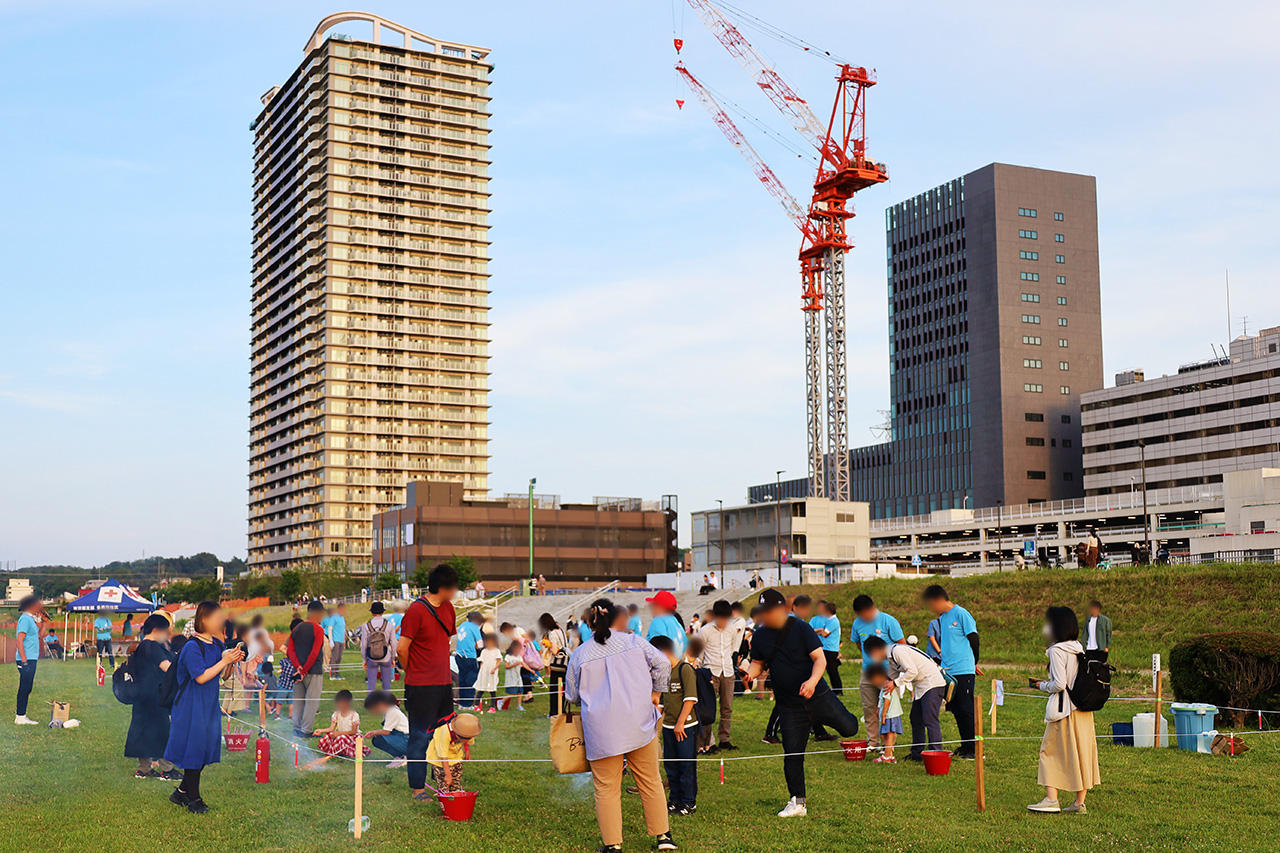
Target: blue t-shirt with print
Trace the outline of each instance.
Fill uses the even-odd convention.
[[[96,631],[96,638],[100,640],[110,640],[112,637],[112,623],[110,619],[106,617],[98,617],[94,622],[94,627]]]
[[[481,630],[475,623],[468,620],[462,623],[458,630],[457,651],[458,657],[468,659],[476,659],[478,653],[477,646],[482,640]]]
[[[39,630],[37,622],[30,613],[22,613],[17,620],[16,634],[24,634],[23,641],[23,653],[27,661],[36,661],[39,656]]]
[[[860,618],[855,619],[851,625],[851,638],[861,645],[863,650],[862,661],[862,666],[865,670],[874,663],[865,650],[865,641],[871,637],[878,637],[890,645],[905,638],[897,619],[888,614],[878,610],[876,615],[871,621],[865,621]]]
[[[682,625],[673,615],[665,614],[652,620],[646,635],[646,640],[651,640],[657,636],[668,636],[673,640],[677,657],[682,656],[687,645],[688,637]]]
[[[825,617],[819,614],[814,616],[809,620],[809,624],[817,631],[825,630],[829,632],[826,636],[819,635],[821,640],[823,651],[828,652],[839,652],[841,637],[841,626],[838,616]]]
[[[968,635],[977,632],[976,621],[966,609],[958,605],[953,605],[951,609],[939,617],[940,626],[941,666],[952,676],[975,674],[976,663]]]

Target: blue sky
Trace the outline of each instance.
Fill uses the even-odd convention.
[[[0,2],[0,147],[5,159],[0,185],[0,447],[0,561],[89,564],[160,553],[244,554],[252,121],[262,92],[289,76],[315,23],[338,8],[314,3]],[[795,231],[694,101],[677,111],[671,2],[489,2],[483,5],[382,2],[367,9],[436,36],[493,48],[492,487],[499,496],[539,477],[539,490],[568,497],[678,494],[683,512],[741,500],[748,484],[803,472],[803,374]],[[1280,173],[1280,55],[1274,49],[1280,6],[1259,2],[1204,4],[1107,2],[863,4],[738,0],[736,5],[879,72],[868,113],[870,153],[890,166],[892,181],[859,197],[849,287],[852,440],[866,444],[888,401],[883,208],[993,160],[1093,174],[1098,179],[1106,368],[1170,372],[1228,338],[1222,272],[1230,267],[1235,328],[1280,325],[1275,270]],[[781,132],[790,131],[691,13],[677,10],[691,70]],[[778,43],[755,41],[821,113],[834,93],[831,67]],[[743,125],[797,196],[812,179],[807,163]]]

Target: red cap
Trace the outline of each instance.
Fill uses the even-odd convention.
[[[662,608],[674,611],[678,609],[678,602],[674,595],[669,591],[663,590],[657,593],[652,597],[644,599],[646,602],[655,604]]]

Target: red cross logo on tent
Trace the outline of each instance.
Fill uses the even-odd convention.
[[[123,598],[123,591],[121,587],[105,587],[101,589],[100,597],[103,602],[120,603]]]

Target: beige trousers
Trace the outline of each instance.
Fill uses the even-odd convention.
[[[869,746],[873,748],[881,745],[881,737],[879,733],[880,723],[880,689],[860,676],[859,687],[860,698],[863,712],[866,738]]]
[[[659,771],[660,738],[655,737],[649,744],[622,755],[612,756],[591,761],[590,766],[593,779],[596,811],[603,845],[617,845],[623,842],[621,805],[624,758],[632,773],[641,797],[648,834],[654,836],[669,832],[669,824],[666,799]]]

